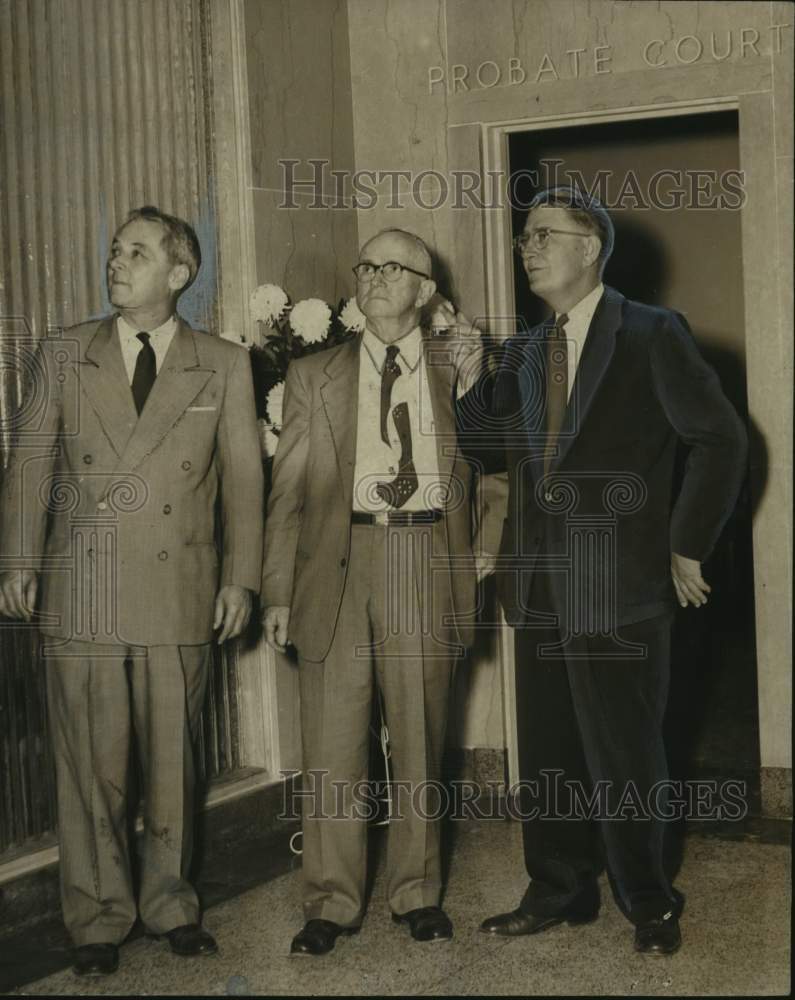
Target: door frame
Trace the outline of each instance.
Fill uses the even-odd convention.
[[[508,138],[512,133],[537,131],[658,118],[672,118],[734,110],[738,112],[738,142],[741,128],[740,99],[729,96],[633,107],[609,108],[592,112],[549,115],[540,117],[480,123],[482,177],[510,177]],[[490,331],[491,335],[502,340],[516,332],[512,317],[516,314],[510,207],[506,205],[501,211],[483,212],[487,316],[496,318]],[[510,629],[503,617],[498,645],[498,656],[502,687],[503,718],[508,786],[513,786],[520,780],[519,769],[514,645]],[[746,330],[748,330],[749,302],[748,279],[744,270]],[[742,240],[745,259],[745,227]],[[755,596],[758,617],[759,592]],[[759,721],[761,738],[762,717]]]

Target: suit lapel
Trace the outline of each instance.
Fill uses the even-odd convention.
[[[530,465],[534,481],[538,482],[543,475],[544,459],[546,404],[546,340],[554,323],[551,319],[531,329],[526,342],[524,360],[518,371],[518,387],[522,418],[524,420],[530,457]],[[518,448],[517,455],[522,459],[526,454],[524,448]]]
[[[456,427],[453,405],[454,380],[455,370],[450,357],[450,346],[441,338],[433,338],[423,334],[422,344],[423,358],[433,413],[435,443],[441,484],[445,487],[452,474],[455,457],[455,449],[452,436]]]
[[[208,365],[202,366],[196,342],[197,335],[178,317],[176,331],[142,412],[120,458],[119,466],[127,471],[136,468],[158,445],[210,379],[216,370]]]
[[[325,369],[328,380],[321,386],[320,392],[334,445],[338,469],[346,501],[352,503],[357,431],[359,370],[361,336],[358,336],[343,344],[329,361]]]
[[[117,455],[121,456],[132,434],[138,419],[122,355],[120,343],[115,331],[115,317],[109,317],[99,323],[94,335],[84,353],[84,358],[76,367],[80,384],[95,411],[103,429]]]
[[[615,349],[616,333],[621,323],[623,296],[607,285],[591,322],[564,420],[559,442],[559,454],[552,464],[552,469],[558,468],[565,459],[586,419],[597,390],[605,374]]]

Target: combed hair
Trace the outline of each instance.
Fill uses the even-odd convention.
[[[613,251],[615,240],[615,232],[612,220],[606,209],[598,199],[574,186],[562,186],[543,190],[534,196],[529,206],[529,212],[536,208],[543,206],[563,208],[578,222],[600,238],[601,245],[598,261],[601,273]]]
[[[430,251],[427,245],[422,238],[411,232],[397,227],[390,227],[382,230],[366,241],[368,244],[378,237],[387,234],[398,234],[407,238],[413,242],[426,258],[428,274],[432,276],[433,268],[433,259]]]
[[[201,264],[201,251],[198,238],[192,226],[180,218],[170,215],[151,205],[147,205],[130,211],[127,222],[140,219],[159,223],[164,228],[163,247],[174,265],[187,265],[189,272],[188,280],[181,290],[183,293],[194,281]]]

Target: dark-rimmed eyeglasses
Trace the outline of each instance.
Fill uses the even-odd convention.
[[[541,250],[545,249],[552,234],[557,234],[581,236],[587,236],[592,235],[587,232],[581,231],[572,231],[545,227],[534,230],[530,233],[523,233],[513,239],[512,244],[516,252],[521,256],[525,254],[530,246],[537,250]]]
[[[395,282],[400,279],[404,270],[429,280],[429,275],[395,261],[388,261],[380,265],[369,262],[360,262],[351,269],[361,283],[366,283],[372,280],[379,271],[388,282]]]

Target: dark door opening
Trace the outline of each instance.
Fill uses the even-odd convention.
[[[603,279],[630,298],[675,309],[686,315],[702,353],[716,370],[727,395],[747,424],[743,279],[740,220],[741,182],[736,111],[519,132],[509,136],[513,235],[523,231],[527,203],[536,191],[556,184],[581,183],[607,204],[616,227],[616,247]],[[736,508],[703,572],[713,590],[706,608],[679,610],[674,628],[671,687],[666,729],[673,778],[739,778],[748,782],[750,809],[758,808],[759,740],[750,490],[746,479]],[[514,260],[515,311],[531,325],[542,319],[547,308],[530,294],[517,256]]]

